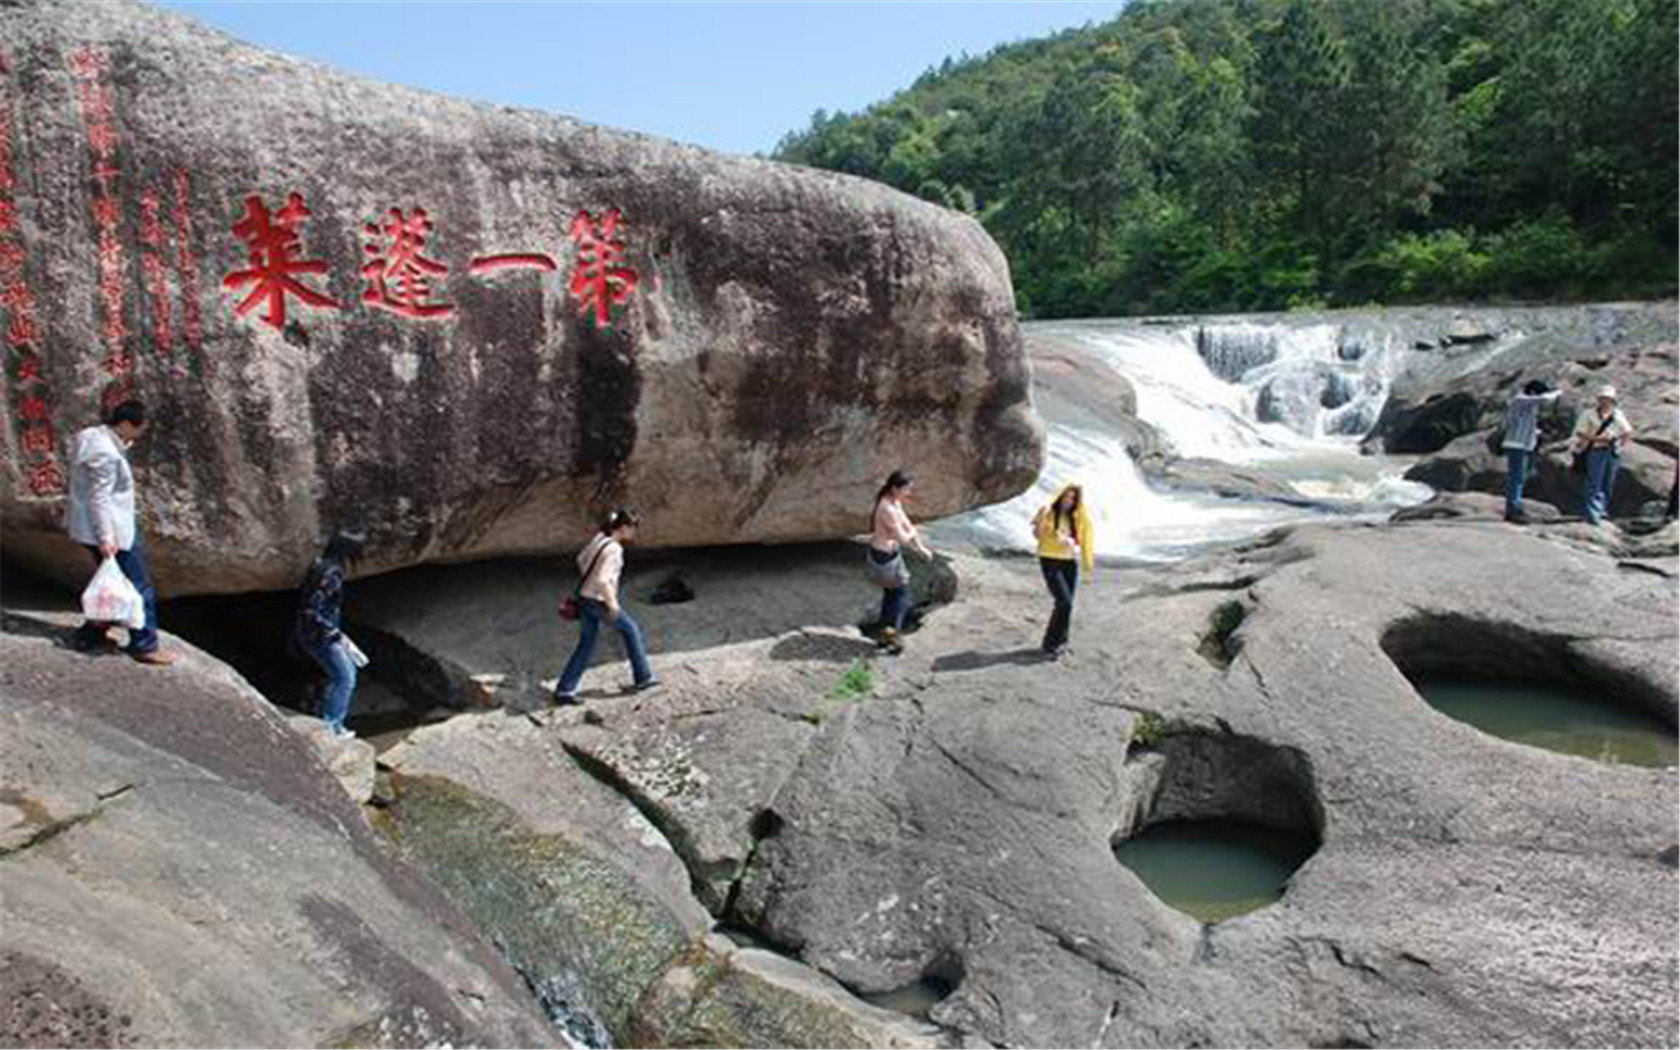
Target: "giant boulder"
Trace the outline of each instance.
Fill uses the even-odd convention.
[[[8,4],[1,35],[0,321],[16,338],[19,365],[3,379],[8,423],[0,437],[0,499],[11,554],[68,579],[85,572],[84,558],[59,536],[53,469],[64,470],[62,443],[130,384],[153,406],[156,423],[134,454],[156,574],[165,593],[230,592],[293,585],[329,530],[351,524],[370,533],[369,570],[576,547],[602,508],[628,502],[645,513],[644,542],[660,546],[803,540],[855,533],[882,476],[900,466],[919,474],[919,515],[939,516],[1015,495],[1036,476],[1042,447],[1005,258],[975,220],[866,181],[695,148],[537,112],[482,105],[362,80],[245,45],[178,15],[140,5]]]

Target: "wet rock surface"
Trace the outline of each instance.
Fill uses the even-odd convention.
[[[1034,649],[1049,604],[1029,561],[953,556],[960,587],[911,637],[904,657],[875,658],[841,622],[873,594],[822,566],[695,586],[695,602],[646,609],[649,621],[679,608],[699,615],[652,631],[664,690],[623,699],[591,688],[612,671],[589,672],[584,710],[535,711],[519,752],[565,753],[636,807],[686,867],[694,901],[789,958],[862,994],[928,979],[951,991],[930,1010],[943,1039],[1026,1045],[1673,1045],[1676,979],[1675,772],[1603,764],[1501,741],[1435,712],[1407,680],[1428,653],[1450,653],[1452,667],[1491,676],[1561,676],[1675,723],[1676,617],[1672,554],[1650,549],[1641,563],[1567,524],[1521,527],[1466,518],[1368,526],[1310,526],[1167,570],[1102,570],[1082,583],[1071,654],[1046,663]],[[1277,904],[1207,928],[1162,904],[1113,858],[1111,844],[1158,821],[1235,818],[1311,833],[1318,846]],[[647,1001],[686,1003],[709,965],[684,956],[660,973]],[[406,611],[420,624],[448,615],[453,587],[440,582]],[[622,839],[623,808],[577,819]],[[493,651],[473,644],[440,653],[461,664],[494,661]],[[699,644],[722,622],[753,622],[722,645]],[[848,670],[868,669],[861,692],[840,687]],[[404,635],[403,615],[387,611],[383,628]],[[483,726],[461,726],[463,756]],[[655,870],[599,854],[626,873]]]
[[[182,660],[172,668],[145,668],[119,656],[90,657],[61,647],[67,631],[47,618],[7,614],[0,642],[0,916],[7,948],[0,956],[0,1037],[9,1045],[420,1045],[549,1046],[559,1042],[517,978],[442,891],[396,859],[301,735],[227,667],[169,638]]]
[[[146,5],[27,2],[6,5],[6,84],[17,127],[10,156],[28,281],[38,304],[61,303],[38,348],[51,428],[60,440],[93,420],[113,374],[130,376],[156,417],[134,460],[155,576],[165,596],[294,587],[332,528],[358,526],[369,534],[367,570],[577,548],[605,507],[630,503],[645,513],[644,543],[665,546],[826,539],[849,535],[883,476],[901,466],[919,475],[924,517],[1012,497],[1032,482],[1043,454],[1006,262],[977,221],[865,180],[711,152],[548,114],[471,103],[363,80],[239,43],[183,16]],[[0,492],[9,554],[68,581],[86,558],[59,535],[60,501],[32,496],[17,421],[1,433]],[[363,265],[391,259],[393,209],[421,240],[419,255],[444,270],[424,273],[415,297],[363,276]],[[621,267],[596,303],[578,257],[584,235],[622,242]],[[287,274],[319,303],[259,283],[279,258],[312,267]]]

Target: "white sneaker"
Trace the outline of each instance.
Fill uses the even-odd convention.
[[[332,734],[335,739],[342,740],[355,739],[357,735],[355,731],[351,730],[346,727],[336,727],[332,729]]]

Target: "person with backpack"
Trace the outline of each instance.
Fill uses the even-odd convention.
[[[1576,422],[1571,441],[1571,451],[1585,460],[1586,485],[1584,502],[1586,521],[1597,526],[1608,514],[1612,491],[1618,469],[1621,449],[1635,431],[1617,405],[1617,393],[1614,387],[1606,385],[1598,391],[1594,406],[1581,412]]]
[[[1508,522],[1522,524],[1527,522],[1522,499],[1523,490],[1538,441],[1540,412],[1560,397],[1561,391],[1551,389],[1544,380],[1534,379],[1525,384],[1521,392],[1513,397],[1508,406],[1504,424],[1503,450],[1507,460],[1504,519]]]
[[[649,666],[643,633],[638,623],[622,606],[619,592],[624,559],[624,545],[634,541],[639,525],[639,518],[629,510],[617,509],[603,519],[597,533],[578,555],[577,561],[582,577],[574,593],[581,630],[577,644],[556,685],[554,696],[556,704],[567,705],[578,703],[578,688],[585,670],[589,666],[602,622],[618,629],[632,672],[631,691],[640,692],[659,686],[660,682]]]
[[[361,559],[364,547],[363,537],[356,533],[340,531],[331,536],[322,554],[311,565],[300,588],[292,635],[298,647],[318,664],[328,677],[319,698],[317,714],[336,738],[347,739],[356,736],[345,724],[357,680],[357,651],[341,629],[342,610],[345,582],[350,566]]]
[[[1055,604],[1040,647],[1049,659],[1059,659],[1067,644],[1080,568],[1090,571],[1094,567],[1095,547],[1093,530],[1080,485],[1070,484],[1060,489],[1050,503],[1040,508],[1033,518],[1033,525],[1042,574]]]

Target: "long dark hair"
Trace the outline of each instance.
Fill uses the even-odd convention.
[[[876,494],[869,517],[869,531],[873,532],[875,528],[875,515],[882,500],[896,490],[902,489],[911,485],[914,479],[908,474],[901,470],[894,470],[887,478]]]
[[[1067,485],[1054,499],[1052,505],[1052,525],[1060,526],[1065,513],[1070,531],[1077,542],[1084,543],[1083,538],[1079,536],[1078,519],[1078,511],[1083,499],[1082,488],[1078,485]],[[1074,504],[1064,512],[1061,498],[1070,492],[1074,495]]]

